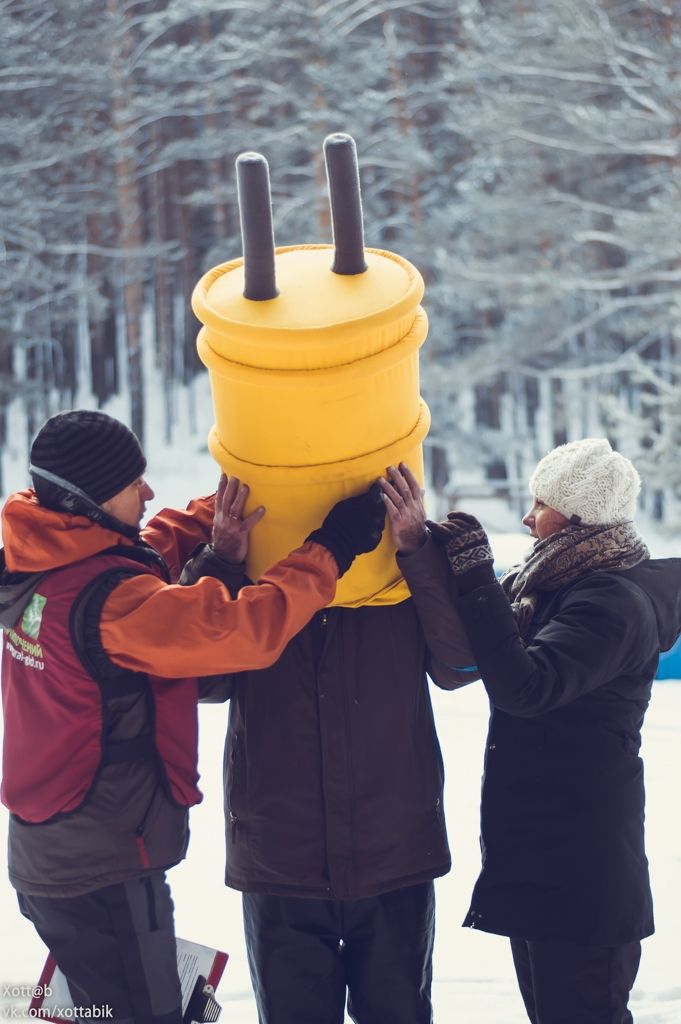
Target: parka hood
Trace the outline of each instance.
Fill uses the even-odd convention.
[[[52,510],[41,505],[32,488],[12,494],[2,509],[2,536],[6,570],[10,573],[41,573],[64,566],[91,556],[116,545],[133,544],[133,541],[82,516]]]
[[[0,627],[12,627],[22,613],[46,572],[71,564],[118,545],[134,543],[116,531],[107,529],[85,517],[52,510],[41,505],[32,488],[11,495],[2,510],[2,531],[3,549],[0,553]]]
[[[622,575],[638,585],[648,596],[653,606],[656,615],[661,651],[670,650],[681,632],[681,558],[666,558],[664,559],[647,559],[630,569],[622,571]]]

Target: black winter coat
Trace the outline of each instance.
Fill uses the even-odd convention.
[[[492,705],[482,790],[481,823],[482,868],[464,925],[528,940],[559,940],[598,945],[616,945],[638,940],[654,932],[652,904],[644,842],[644,777],[640,750],[641,732],[660,652],[670,647],[681,629],[681,559],[646,561],[622,573],[595,571],[540,599],[527,643],[520,640],[509,602],[498,583],[487,585],[461,598],[459,608]]]
[[[217,683],[213,699],[232,698],[225,753],[226,883],[243,891],[304,897],[355,899],[375,895],[443,875],[451,866],[443,812],[443,765],[433,719],[426,672],[443,688],[452,689],[473,678],[456,670],[469,657],[462,627],[449,595],[448,568],[441,551],[430,539],[419,553],[398,560],[415,598],[390,606],[326,609],[298,634],[272,668],[227,677],[223,691]],[[198,557],[184,577],[217,572]],[[242,577],[231,579],[232,588],[246,582]]]

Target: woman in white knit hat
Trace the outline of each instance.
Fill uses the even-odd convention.
[[[394,537],[409,536],[412,549],[429,530],[442,543],[452,574],[454,598],[471,646],[470,678],[481,678],[492,703],[481,805],[482,868],[464,925],[510,937],[519,987],[532,1024],[632,1024],[628,1000],[639,965],[642,939],[654,932],[652,902],[644,843],[644,783],[640,747],[642,726],[661,650],[670,648],[681,630],[681,559],[652,560],[633,523],[640,481],[634,466],[603,438],[590,438],[557,447],[540,461],[529,481],[533,502],[523,521],[536,541],[526,560],[497,582],[487,535],[475,517],[454,511],[442,525],[425,522],[409,470],[391,471],[383,488]]]

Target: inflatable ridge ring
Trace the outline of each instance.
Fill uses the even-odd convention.
[[[405,461],[423,485],[423,441],[430,426],[430,414],[419,394],[419,349],[427,335],[427,317],[419,303],[425,290],[422,277],[409,261],[392,252],[364,247],[359,175],[354,139],[345,134],[332,134],[324,142],[334,244],[274,247],[268,162],[258,153],[242,153],[236,163],[243,256],[209,270],[199,281],[192,296],[193,309],[203,326],[197,340],[199,356],[209,371],[215,419],[208,441],[210,452],[226,474],[237,476],[251,487],[247,510],[264,504],[267,516],[251,535],[246,567],[252,580],[302,542],[336,501],[363,491],[392,465]],[[398,569],[388,527],[376,551],[358,557],[339,583],[334,605],[354,607],[398,603],[410,596]]]

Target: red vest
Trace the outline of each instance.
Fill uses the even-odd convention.
[[[33,596],[14,628],[5,630],[2,655],[2,686],[5,723],[2,794],[3,803],[24,821],[36,823],[77,810],[85,802],[102,764],[144,756],[156,759],[160,773],[164,773],[173,799],[181,806],[190,806],[202,800],[197,785],[197,679],[170,680],[115,668],[112,664],[106,680],[85,667],[91,663],[86,648],[81,661],[74,632],[74,611],[81,593],[103,575],[149,573],[161,576],[159,569],[122,554],[103,553],[46,574],[40,581]],[[141,689],[148,689],[153,705],[149,736],[113,744],[107,743],[107,703],[110,698]]]

